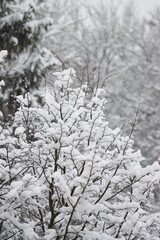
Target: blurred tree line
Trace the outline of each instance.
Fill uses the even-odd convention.
[[[107,118],[112,125],[116,126],[129,120],[126,132],[130,131],[138,108],[137,120],[134,135],[136,147],[140,148],[147,160],[147,164],[156,160],[160,151],[160,107],[159,103],[160,87],[159,77],[160,77],[159,65],[160,59],[160,8],[158,8],[146,19],[139,19],[131,2],[122,9],[120,14],[119,7],[113,3],[109,6],[102,4],[96,7],[85,4],[85,1],[75,1],[31,0],[27,1],[15,0],[1,0],[0,5],[0,50],[8,50],[8,54],[5,66],[0,73],[0,80],[5,80],[5,85],[2,89],[0,95],[0,104],[4,123],[12,118],[17,107],[15,96],[29,92],[34,95],[38,95],[38,90],[45,86],[46,82],[52,86],[52,82],[50,78],[51,73],[55,70],[72,66],[77,72],[77,82],[87,80],[92,91],[96,84],[95,80],[98,76],[98,81],[104,85],[102,87],[106,89],[108,102],[105,112]]]

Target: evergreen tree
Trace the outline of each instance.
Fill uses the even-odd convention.
[[[7,121],[9,114],[13,114],[15,111],[17,106],[15,100],[15,96],[22,94],[38,87],[42,78],[44,77],[47,68],[53,65],[55,61],[52,54],[43,45],[43,38],[49,26],[52,25],[53,21],[50,17],[42,17],[40,13],[44,7],[44,1],[34,0],[25,1],[17,0],[8,0],[10,1],[1,0],[0,9],[0,50],[8,49],[8,65],[1,72],[1,79],[5,80],[5,87],[3,87],[1,97],[1,109],[4,114],[4,117]]]

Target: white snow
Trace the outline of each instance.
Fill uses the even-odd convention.
[[[7,55],[8,51],[7,53],[7,50],[1,50],[0,53],[0,63],[4,61],[4,59]]]

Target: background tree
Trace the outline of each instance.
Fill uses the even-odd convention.
[[[113,127],[130,119],[131,124],[139,107],[139,111],[137,121],[137,130],[135,136],[136,147],[142,146],[142,151],[147,160],[145,164],[151,163],[158,158],[160,141],[159,132],[159,113],[158,109],[159,95],[159,72],[157,67],[159,63],[159,26],[158,9],[153,14],[149,19],[138,19],[135,6],[130,3],[120,10],[121,6],[112,3],[110,7],[103,4],[95,7],[83,5],[83,13],[87,18],[83,21],[79,22],[77,26],[76,32],[70,31],[65,37],[72,40],[65,41],[65,50],[60,54],[62,58],[67,66],[72,62],[80,79],[88,77],[91,87],[96,86],[96,80],[95,76],[99,75],[102,80],[106,77],[106,97],[110,98],[110,103],[106,107],[106,111],[107,117],[113,125]],[[125,131],[129,133],[131,127],[127,127]],[[83,73],[83,77],[79,75]],[[108,78],[109,75],[113,77]],[[81,9],[80,12],[78,16],[81,14]],[[72,57],[70,53],[72,51]]]
[[[125,70],[121,75],[123,83],[122,87],[117,95],[117,99],[121,100],[121,107],[118,109],[115,103],[115,107],[114,112],[118,113],[121,117],[122,120],[124,116],[128,116],[129,118],[133,118],[133,113],[137,111],[135,110],[139,104],[139,112],[137,128],[138,131],[136,132],[135,137],[136,146],[141,146],[143,154],[147,157],[148,163],[150,163],[156,160],[158,156],[157,150],[159,150],[160,139],[159,132],[159,106],[158,101],[159,97],[159,73],[157,70],[157,65],[159,61],[159,54],[158,43],[159,39],[158,20],[156,26],[153,26],[149,20],[145,19],[139,23],[133,25],[127,33],[127,40],[132,49],[129,47],[127,51],[131,51],[131,55],[129,54],[127,55],[131,58],[127,58],[128,66]],[[153,16],[156,16],[155,12]]]

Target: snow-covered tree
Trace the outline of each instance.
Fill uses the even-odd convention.
[[[20,106],[15,115],[13,125],[1,127],[0,144],[0,221],[1,239],[38,239],[49,240],[53,239],[74,240],[78,239],[89,240],[114,239],[131,240],[136,239],[143,240],[160,239],[159,227],[160,219],[160,211],[153,206],[154,200],[154,185],[160,182],[160,168],[157,162],[150,166],[142,168],[140,163],[143,158],[140,152],[132,149],[133,142],[132,135],[125,137],[121,136],[122,128],[111,129],[105,117],[103,110],[106,102],[104,90],[98,84],[92,93],[87,82],[76,88],[72,86],[76,78],[75,72],[72,68],[61,72],[53,73],[53,88],[46,89],[43,93],[43,106],[30,106],[31,97],[28,93],[25,98],[18,96],[17,100]]]

